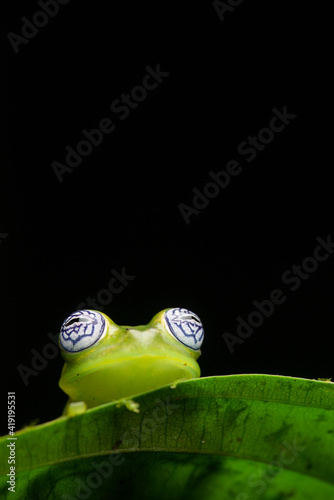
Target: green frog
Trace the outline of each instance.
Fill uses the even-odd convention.
[[[65,408],[65,415],[73,415],[102,404],[114,401],[125,401],[130,410],[137,411],[136,406],[131,397],[178,381],[200,377],[200,369],[197,360],[201,353],[200,349],[204,335],[203,324],[197,315],[185,308],[167,308],[156,314],[147,325],[135,326],[119,326],[103,313],[95,310],[79,310],[70,315],[64,322],[60,331],[59,340],[62,356],[65,362],[59,384],[61,388],[70,398]]]

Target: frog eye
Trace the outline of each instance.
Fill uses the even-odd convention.
[[[165,314],[165,318],[167,329],[176,339],[189,348],[196,350],[200,349],[204,336],[204,330],[200,318],[192,312],[183,308],[175,308],[171,309],[168,309]]]
[[[96,311],[88,310],[80,310],[70,315],[64,322],[60,331],[60,345],[63,350],[72,353],[77,353],[90,347],[104,336],[106,329],[106,321],[102,314]]]

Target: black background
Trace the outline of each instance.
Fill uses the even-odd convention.
[[[6,391],[16,391],[17,428],[37,418],[42,422],[59,416],[67,396],[57,387],[63,362],[59,354],[25,386],[16,366],[31,367],[32,349],[40,353],[49,342],[48,333],[57,333],[64,319],[88,296],[94,297],[109,284],[112,268],[136,277],[103,309],[117,324],[146,324],[156,312],[167,307],[188,307],[202,318],[206,335],[200,360],[203,376],[237,373],[269,373],[309,378],[332,377],[334,255],[327,258],[294,292],[280,279],[283,273],[312,255],[318,238],[333,234],[329,92],[329,57],[327,50],[323,7],[290,6],[289,2],[244,0],[221,20],[211,1],[192,4],[140,2],[112,7],[101,1],[85,4],[71,0],[26,44],[20,44],[16,55],[7,36],[10,31],[21,36],[24,15],[30,20],[40,8],[36,1],[1,1],[1,178],[0,233],[9,235],[0,239],[0,274],[3,408],[6,408]],[[54,160],[64,164],[67,144],[75,148],[82,138],[82,129],[95,129],[102,118],[111,117],[117,128],[59,183],[51,164]],[[283,289],[287,300],[231,353],[223,339],[223,332],[236,333],[237,316],[245,318],[255,309],[252,301],[267,299],[274,288]],[[180,203],[192,204],[194,186],[203,192],[211,171],[218,172],[232,159],[238,160],[243,170],[186,225],[178,207]],[[240,143],[269,125],[274,109],[284,110],[297,116],[250,162],[237,152]],[[155,68],[170,74],[123,120],[109,109],[112,102],[142,83],[147,67]]]

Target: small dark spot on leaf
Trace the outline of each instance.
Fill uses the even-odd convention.
[[[331,429],[326,432],[328,433],[333,433],[334,431]]]
[[[113,446],[112,445],[112,450],[117,450],[120,446],[122,443],[122,441],[120,440],[116,442],[115,442]]]
[[[309,462],[306,466],[306,469],[309,470],[313,468],[313,465],[310,463]]]
[[[286,491],[281,493],[281,495],[279,492],[279,496],[276,498],[282,499],[280,498],[285,498],[294,497],[296,493],[296,491],[294,490],[290,490],[292,491],[286,492]]]
[[[237,437],[236,440],[236,441],[241,442],[242,440],[242,438],[241,437]]]

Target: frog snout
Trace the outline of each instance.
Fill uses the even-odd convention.
[[[138,343],[142,343],[146,345],[156,340],[161,337],[160,331],[154,328],[151,328],[144,331],[138,330],[134,328],[128,328],[127,330],[127,334],[128,338]]]

